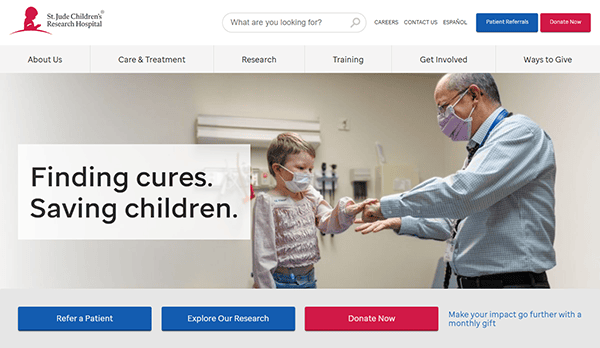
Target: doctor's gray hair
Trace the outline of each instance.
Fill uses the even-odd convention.
[[[496,103],[501,104],[498,88],[492,75],[488,73],[455,73],[453,74],[448,74],[448,80],[446,86],[447,89],[461,92],[467,89],[471,84],[477,85],[488,98]]]

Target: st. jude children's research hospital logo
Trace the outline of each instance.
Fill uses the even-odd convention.
[[[89,29],[102,27],[102,19],[104,12],[103,10],[96,14],[84,13],[47,13],[46,18],[46,28],[87,28]],[[40,22],[43,20],[37,19],[38,11],[35,7],[28,7],[25,11],[25,18],[22,30],[18,30],[11,33],[10,35],[23,32],[38,32],[53,35],[49,32],[40,28],[43,24],[37,24],[33,21]]]

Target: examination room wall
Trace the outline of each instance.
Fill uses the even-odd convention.
[[[314,120],[320,120],[322,143],[317,150],[316,167],[322,162],[337,163],[340,179],[335,199],[352,194],[349,178],[350,168],[369,168],[373,176],[376,163],[374,141],[382,143],[387,162],[412,164],[418,168],[421,180],[454,172],[464,161],[464,143],[454,144],[442,135],[436,123],[433,90],[440,74],[364,75],[325,74],[315,75],[281,74],[133,75],[4,75],[0,81],[1,152],[0,163],[0,186],[4,197],[0,201],[0,286],[12,288],[247,288],[251,286],[251,245],[249,241],[18,241],[16,219],[17,143],[150,144],[195,144],[195,120],[199,114]],[[526,113],[549,132],[555,143],[558,166],[557,191],[557,241],[558,267],[549,273],[554,287],[599,287],[600,268],[598,227],[592,226],[592,211],[598,211],[597,163],[591,161],[597,157],[599,120],[592,112],[600,87],[598,75],[496,75],[504,103],[511,111]],[[365,237],[350,230],[336,237],[320,237],[322,260],[316,265],[320,288],[426,288],[431,286],[437,261],[443,252],[444,243],[397,236],[388,231]],[[253,166],[266,166],[264,148],[252,153]],[[350,119],[350,131],[340,131],[336,128],[340,118]],[[371,181],[368,194],[374,195]]]

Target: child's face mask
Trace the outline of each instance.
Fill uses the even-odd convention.
[[[291,181],[287,181],[280,175],[281,179],[285,182],[286,188],[290,191],[294,193],[301,192],[307,190],[312,181],[312,173],[297,172],[293,172],[281,165],[279,166],[284,169],[293,175],[293,179]]]

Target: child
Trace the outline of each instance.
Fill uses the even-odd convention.
[[[355,215],[362,211],[368,201],[358,204],[348,197],[342,198],[334,210],[311,185],[315,154],[314,148],[295,133],[283,133],[271,142],[267,155],[270,173],[276,178],[277,186],[267,193],[259,193],[256,197],[253,226],[253,275],[255,288],[316,288],[316,281],[314,275],[314,265],[320,258],[318,243],[318,230],[331,234],[344,232],[353,222]]]
[[[25,14],[26,18],[24,22],[24,30],[38,30],[38,29],[41,25],[42,24],[35,25],[33,21],[36,17],[38,14],[37,10],[33,7],[29,7],[28,9],[27,7]]]

